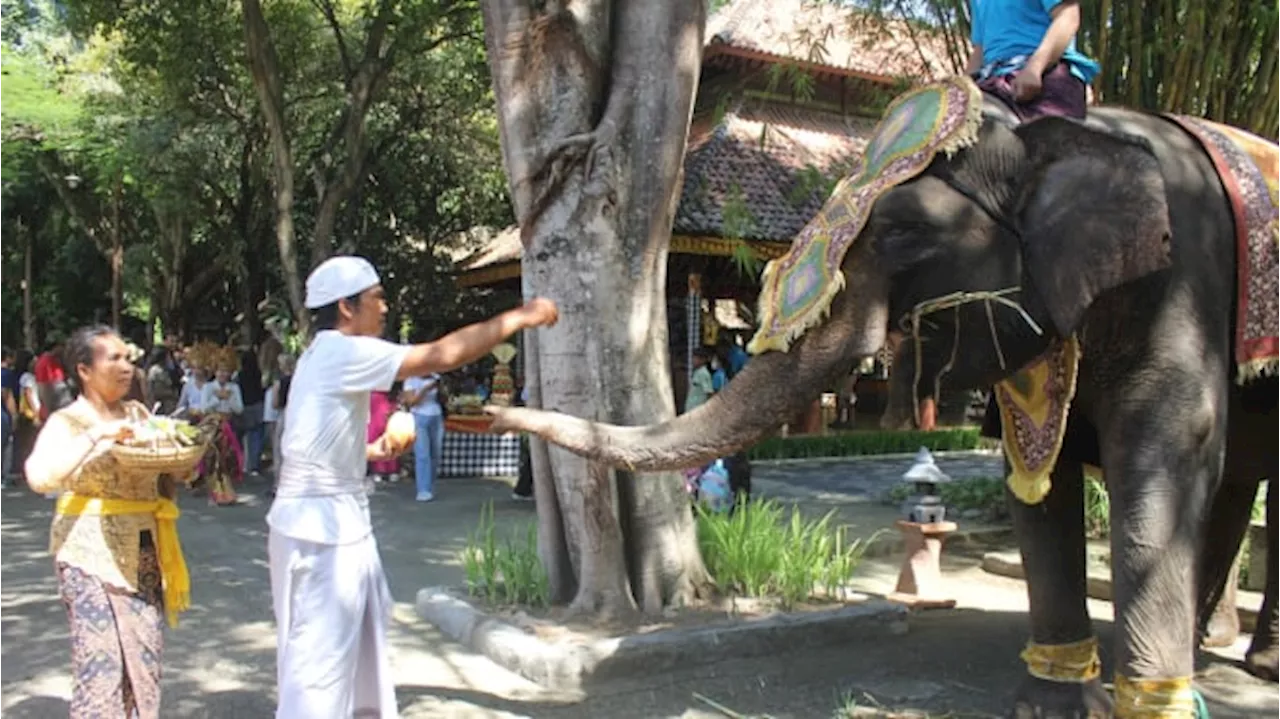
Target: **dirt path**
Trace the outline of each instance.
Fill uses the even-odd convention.
[[[403,717],[722,717],[699,694],[744,714],[783,717],[828,717],[851,696],[859,707],[883,705],[992,714],[1003,712],[1021,669],[1017,655],[1025,639],[1025,594],[1020,582],[989,576],[976,567],[976,557],[957,557],[946,567],[962,602],[957,610],[913,616],[910,632],[889,645],[802,651],[783,658],[710,662],[699,671],[677,676],[647,677],[588,689],[586,696],[553,695],[444,639],[414,616],[412,601],[422,586],[461,583],[462,573],[455,557],[485,500],[493,500],[498,526],[520,527],[535,516],[532,504],[512,502],[509,482],[484,480],[444,480],[436,503],[415,504],[408,483],[382,488],[372,500],[375,525],[397,608],[392,637],[399,700]],[[274,708],[274,635],[265,557],[265,502],[256,497],[263,485],[245,488],[245,506],[213,509],[192,498],[183,498],[182,537],[193,578],[193,608],[165,641],[164,717],[256,718],[272,716]],[[57,601],[46,544],[52,502],[23,490],[5,490],[0,510],[3,561],[0,576],[0,710],[6,718],[66,717],[69,688],[66,618]],[[1272,704],[1233,713],[1215,707],[1214,717],[1276,715],[1275,685],[1259,688],[1227,672],[1231,693],[1260,691]],[[890,463],[836,464],[804,470],[815,475],[891,475],[902,461]],[[897,572],[891,560],[867,562],[860,580],[863,590],[885,591]],[[804,486],[791,465],[785,478],[773,468],[760,467],[762,486]],[[1091,604],[1104,642],[1110,637],[1109,604]],[[835,504],[841,487],[823,486]]]

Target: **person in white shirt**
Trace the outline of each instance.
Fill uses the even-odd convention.
[[[179,400],[174,412],[176,414],[184,412],[192,414],[199,414],[203,412],[203,389],[207,383],[207,376],[203,368],[191,367],[191,377],[185,382],[179,395]]]
[[[316,335],[298,361],[285,408],[282,458],[275,498],[267,517],[270,577],[277,628],[278,719],[348,719],[353,716],[398,717],[385,634],[392,604],[372,529],[364,478],[366,461],[396,457],[407,449],[385,435],[372,443],[365,442],[371,391],[389,391],[395,381],[449,370],[481,358],[514,332],[555,323],[558,311],[552,302],[541,298],[427,344],[401,345],[381,340],[387,308],[379,276],[367,259],[338,255],[319,265],[307,279],[305,305],[315,313]]]
[[[413,415],[416,429],[414,448],[416,491],[416,501],[427,502],[434,500],[434,482],[438,475],[441,461],[444,430],[444,419],[439,397],[440,374],[433,373],[425,377],[411,377],[405,380],[401,400]]]
[[[220,414],[227,415],[233,426],[236,424],[236,418],[245,410],[239,385],[231,380],[232,370],[228,367],[224,366],[217,369],[214,381],[205,383],[202,389],[200,408],[203,413],[215,412]]]

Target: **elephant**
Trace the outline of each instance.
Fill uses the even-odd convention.
[[[528,431],[587,458],[636,471],[689,467],[736,451],[766,436],[880,347],[912,309],[929,299],[961,292],[996,292],[1017,287],[1017,307],[973,303],[933,315],[920,331],[920,358],[910,357],[916,342],[902,342],[893,366],[906,368],[918,359],[922,378],[944,374],[950,388],[990,388],[1068,337],[1078,338],[1080,357],[1066,444],[1092,445],[1110,491],[1115,622],[1114,672],[1135,687],[1147,680],[1192,677],[1200,610],[1220,589],[1243,532],[1237,491],[1277,465],[1274,441],[1249,442],[1250,435],[1276,437],[1276,384],[1235,382],[1236,236],[1228,199],[1209,155],[1185,130],[1160,116],[1122,108],[1093,108],[1084,121],[1049,116],[1021,124],[1001,101],[985,95],[976,143],[949,156],[938,155],[921,174],[880,194],[839,268],[844,282],[821,323],[805,331],[787,350],[758,353],[712,400],[690,412],[649,426],[618,426],[530,408],[491,408],[493,431]],[[1086,603],[1082,458],[1091,452],[1062,452],[1052,472],[1052,490],[1034,506],[1008,497],[1027,578],[1031,642],[1041,645],[1068,645],[1094,637]],[[1114,704],[1096,675],[1080,681],[1053,681],[1027,672],[1015,692],[1015,716],[1105,716],[1125,709]],[[1268,596],[1249,662],[1274,676],[1276,661],[1274,560],[1267,578]],[[1271,492],[1267,508],[1274,538],[1275,496]]]

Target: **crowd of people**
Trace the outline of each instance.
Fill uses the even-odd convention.
[[[159,410],[222,417],[227,428],[204,460],[206,473],[225,448],[245,448],[236,466],[247,473],[261,471],[264,443],[276,462],[275,495],[267,517],[269,570],[277,628],[278,717],[397,716],[386,639],[391,603],[369,516],[366,472],[387,472],[410,447],[384,428],[397,400],[414,413],[419,430],[414,442],[439,443],[440,374],[475,361],[515,332],[555,323],[556,305],[540,299],[429,343],[410,345],[380,340],[387,310],[378,274],[365,259],[343,256],[322,263],[307,280],[306,305],[314,312],[317,332],[300,359],[282,356],[265,378],[252,351],[204,347],[179,348],[167,342],[139,365],[140,354],[108,326],[83,327],[35,361],[4,351],[5,470],[15,460],[7,441],[19,416],[36,431],[17,468],[31,490],[57,498],[50,542],[61,599],[69,614],[72,649],[72,716],[160,716],[160,675],[164,621],[173,626],[191,601],[191,584],[177,532],[177,478],[125,462],[109,450],[133,423]],[[430,499],[430,473],[419,484],[419,499]]]

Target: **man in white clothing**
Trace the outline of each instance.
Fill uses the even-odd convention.
[[[299,359],[288,394],[276,497],[268,515],[270,576],[277,627],[278,719],[313,719],[398,716],[385,637],[392,603],[372,531],[364,478],[366,461],[392,458],[406,450],[385,436],[368,445],[365,441],[371,391],[387,391],[396,380],[450,370],[479,359],[514,332],[555,323],[558,311],[551,301],[541,298],[428,344],[400,345],[381,340],[387,308],[379,277],[370,263],[360,257],[338,256],[321,263],[307,279],[305,306],[315,312],[316,336]]]

